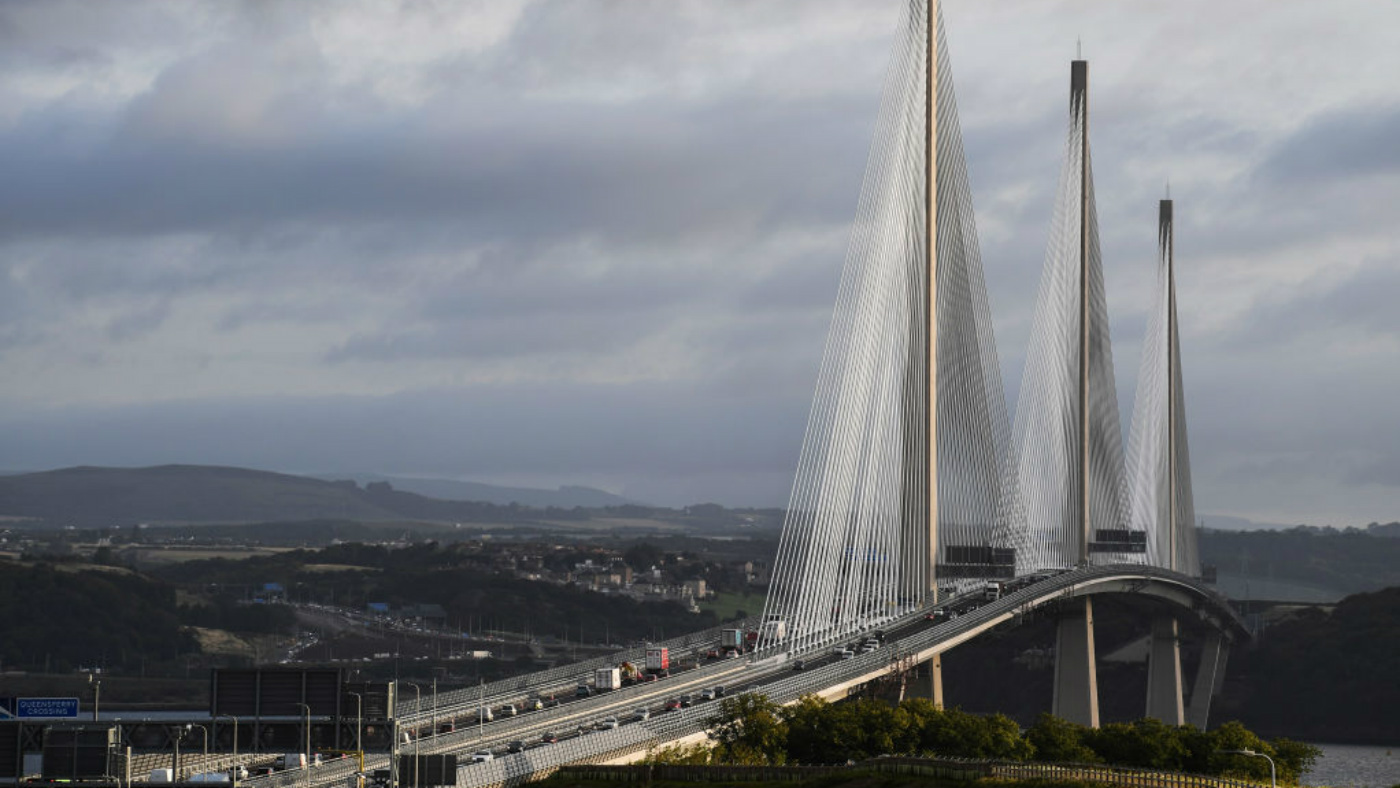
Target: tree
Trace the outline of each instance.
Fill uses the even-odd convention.
[[[1033,747],[1035,760],[1056,763],[1083,763],[1096,762],[1100,760],[1094,750],[1086,745],[1083,740],[1087,731],[1085,727],[1065,720],[1048,713],[1042,713],[1035,724],[1027,731],[1026,738]]]
[[[736,696],[724,698],[721,702],[719,716],[708,720],[708,737],[717,743],[712,753],[714,760],[721,763],[764,765],[778,765],[786,762],[788,727],[779,706],[764,695],[753,693],[744,693]]]
[[[1275,754],[1280,779],[1289,783],[1299,783],[1303,774],[1311,770],[1316,761],[1322,754],[1321,749],[1313,745],[1284,738],[1276,738],[1270,742]]]
[[[1189,752],[1185,744],[1178,735],[1178,730],[1156,719],[1146,718],[1130,723],[1113,723],[1096,730],[1086,731],[1084,742],[1105,761],[1112,764],[1164,770],[1180,770],[1185,766]]]

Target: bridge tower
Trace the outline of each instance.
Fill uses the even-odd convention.
[[[937,600],[939,580],[1014,573],[1011,539],[998,514],[1015,477],[1005,472],[1010,427],[981,262],[947,44],[938,0],[908,0],[896,39],[813,404],[765,607],[763,646],[791,650],[832,643]]]
[[[1122,512],[1122,441],[1118,418],[1089,144],[1088,62],[1078,58],[1071,63],[1069,126],[1063,167],[1014,428],[1013,471],[1017,478],[1019,499],[1006,508],[1024,542],[1017,559],[1017,572],[1088,565],[1105,559],[1117,563],[1146,548],[1146,535],[1127,530]],[[1062,608],[1058,633],[1053,713],[1086,726],[1099,725],[1092,602],[1086,598]]]

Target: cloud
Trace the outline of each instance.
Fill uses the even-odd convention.
[[[551,483],[590,482],[660,502],[784,502],[825,336],[900,1],[819,0],[540,3],[536,1],[102,4],[46,0],[0,5],[0,346],[3,462],[19,468],[82,462],[227,462],[288,470],[329,471],[345,456],[373,458],[361,470]],[[1018,389],[1066,129],[1066,63],[1079,36],[1093,65],[1093,154],[1121,410],[1128,414],[1155,261],[1156,203],[1169,179],[1177,202],[1178,282],[1199,508],[1279,521],[1395,519],[1389,443],[1400,434],[1387,399],[1400,353],[1387,300],[1400,259],[1391,207],[1400,199],[1396,6],[1351,0],[1315,7],[1187,0],[1167,8],[1060,1],[944,2],[982,251],[1010,401]]]

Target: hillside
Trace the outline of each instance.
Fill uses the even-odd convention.
[[[362,473],[339,473],[335,474],[319,474],[315,477],[326,480],[352,479],[363,485],[375,482],[389,482],[394,489],[437,499],[483,502],[501,505],[517,504],[523,506],[542,508],[550,507],[569,508],[577,507],[594,508],[626,505],[633,502],[626,498],[593,488],[580,486],[564,486],[557,489],[523,488],[447,479],[388,476]]]
[[[353,481],[330,481],[248,469],[206,466],[169,465],[146,468],[80,467],[0,477],[0,517],[34,520],[48,526],[89,528],[142,523],[224,523],[330,519],[360,521],[429,520],[446,521],[515,520],[524,515],[517,508],[462,501],[444,501],[397,490],[384,481],[361,487]]]

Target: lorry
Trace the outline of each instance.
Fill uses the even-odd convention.
[[[722,629],[720,637],[720,649],[723,651],[743,651],[745,646],[744,641],[744,632],[740,629]]]
[[[786,625],[783,619],[774,617],[762,623],[761,634],[763,642],[770,645],[784,640],[786,636]]]
[[[645,652],[645,665],[647,672],[654,674],[669,670],[669,650],[665,647],[648,647]]]
[[[286,753],[277,756],[274,763],[274,768],[278,770],[297,769],[303,769],[307,768],[307,759],[305,753]]]
[[[620,669],[616,667],[611,668],[600,668],[595,671],[595,677],[594,684],[596,689],[600,691],[609,691],[621,688],[621,673]]]
[[[994,601],[999,600],[1003,592],[1004,584],[1000,581],[987,581],[984,587],[984,592],[983,596],[985,601]]]

